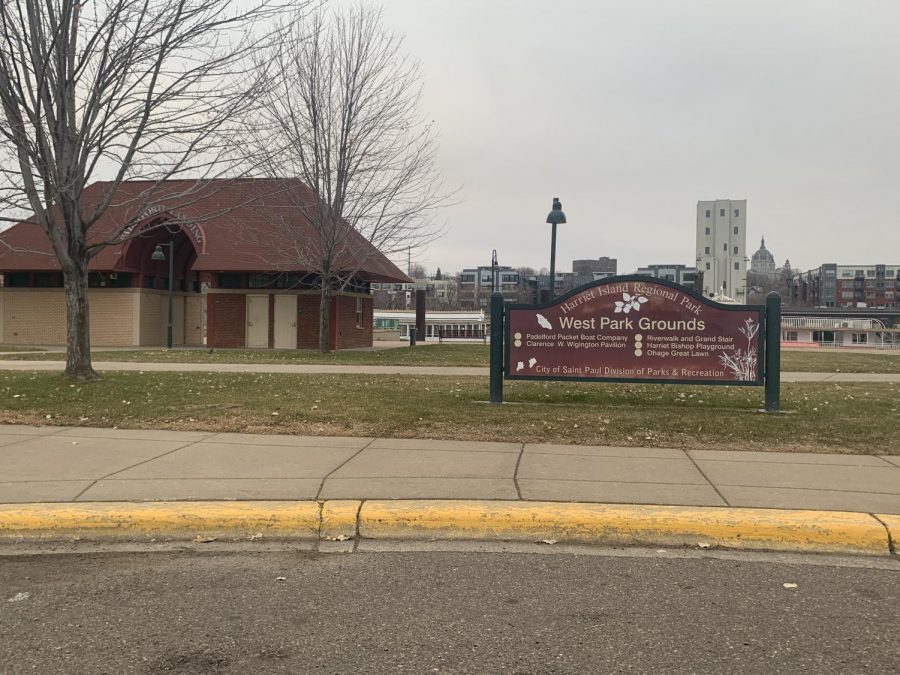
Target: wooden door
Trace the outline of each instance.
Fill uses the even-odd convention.
[[[268,348],[269,303],[269,299],[267,295],[247,295],[247,337],[246,346],[252,348]]]
[[[274,311],[274,347],[278,349],[297,349],[297,295],[276,295]]]

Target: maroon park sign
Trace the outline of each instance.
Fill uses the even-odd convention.
[[[506,305],[505,379],[583,380],[709,384],[763,385],[764,306],[719,304],[674,283],[636,276],[612,278],[584,286],[545,305]]]

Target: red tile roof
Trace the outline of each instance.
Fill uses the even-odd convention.
[[[108,210],[90,230],[88,243],[104,241],[116,235],[125,224],[137,220],[133,233],[143,232],[152,236],[162,222],[179,223],[194,245],[197,257],[191,268],[196,271],[233,272],[273,271],[307,272],[315,270],[301,258],[315,259],[319,239],[302,210],[315,202],[312,191],[297,179],[225,179],[200,182],[187,180],[167,181],[154,192],[151,200],[145,196],[155,183],[146,181],[129,181],[121,184]],[[25,221],[0,233],[0,271],[35,271],[60,269],[47,237],[38,225]],[[342,245],[336,256],[336,271],[358,271],[359,276],[373,281],[410,282],[409,278],[355,230],[348,226]],[[122,271],[128,247],[134,239],[106,246],[91,260],[90,269],[100,271]],[[109,188],[109,183],[97,182],[85,189],[85,204],[95,204]]]

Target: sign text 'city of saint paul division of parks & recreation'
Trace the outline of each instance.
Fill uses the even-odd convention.
[[[505,377],[511,379],[585,379],[737,384],[763,384],[760,330],[765,308],[759,306],[729,305],[712,302],[682,287],[645,278],[619,277],[583,287],[546,305],[508,305],[506,326],[507,353]]]

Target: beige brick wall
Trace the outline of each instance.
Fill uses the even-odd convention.
[[[0,293],[3,297],[0,305],[2,312],[0,342],[13,345],[64,345],[66,340],[66,313],[64,293],[61,289],[1,289]],[[92,346],[129,346],[133,344],[133,324],[132,320],[136,295],[131,289],[112,290],[92,289],[89,293],[91,332]]]
[[[140,327],[139,346],[160,346],[165,344],[167,313],[167,300],[165,294],[144,290],[141,294],[139,323]]]
[[[132,320],[137,294],[131,290],[123,291],[100,291],[95,293],[93,289],[89,294],[91,337],[92,345],[101,346],[134,346],[134,325]]]
[[[168,296],[166,291],[141,290],[140,295],[138,324],[139,346],[164,346],[166,342],[168,311]],[[175,345],[185,344],[202,346],[202,312],[206,297],[200,295],[175,293],[173,305],[173,341]]]

